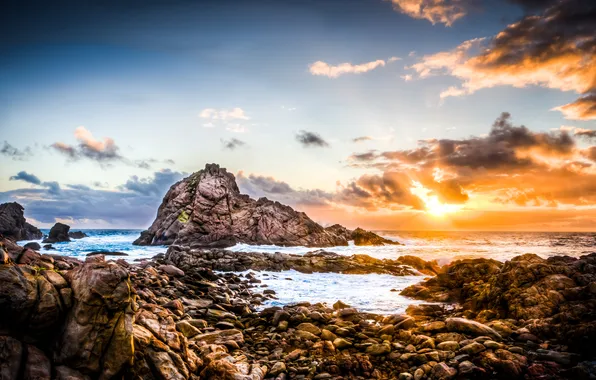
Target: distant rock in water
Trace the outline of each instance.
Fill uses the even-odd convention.
[[[348,244],[346,238],[325,230],[322,226],[310,219],[305,213],[295,211],[291,207],[263,198],[256,200],[240,193],[233,174],[215,164],[207,164],[205,169],[195,173],[172,186],[166,195],[158,211],[157,218],[148,230],[143,232],[133,244],[140,245],[166,245],[173,244],[197,247],[229,247],[237,243],[256,244],[271,244],[283,246],[298,246],[317,247],[344,246]]]
[[[45,243],[70,242],[69,234],[70,226],[62,223],[56,223],[51,229],[48,236],[41,243]]]
[[[336,224],[326,228],[325,230],[331,233],[335,234],[348,240],[353,240],[355,245],[360,246],[366,246],[391,245],[402,245],[401,243],[384,238],[372,232],[365,230],[361,228],[357,228],[354,230],[350,230],[345,227],[338,224]]]
[[[14,241],[25,240],[30,240],[41,239],[43,236],[42,232],[34,226],[26,222],[24,215],[24,208],[19,203],[14,202],[8,203],[0,204],[0,235],[1,235]]]
[[[364,246],[389,245],[402,245],[401,243],[387,239],[383,238],[372,232],[358,228],[352,232],[351,236],[354,241],[354,244],[358,246]]]
[[[81,239],[87,237],[88,237],[88,235],[81,231],[75,231],[73,232],[69,232],[68,235],[71,239]]]

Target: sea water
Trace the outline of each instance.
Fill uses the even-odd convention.
[[[377,247],[361,247],[353,245],[328,248],[324,250],[344,255],[365,254],[378,258],[396,258],[403,255],[414,255],[426,260],[436,260],[443,265],[457,259],[481,257],[504,261],[525,253],[533,253],[545,258],[552,256],[565,255],[576,257],[596,251],[596,233],[511,232],[411,232],[377,231],[381,235],[405,244]],[[332,303],[340,300],[364,311],[386,314],[402,312],[415,301],[399,295],[399,290],[423,280],[424,276],[397,276],[373,274],[360,275],[331,273],[304,274],[294,271],[279,272],[254,272],[266,287],[274,290],[276,299],[268,301],[264,306],[273,306],[305,301]],[[113,251],[125,253],[124,259],[131,262],[152,257],[167,250],[165,246],[135,246],[131,244],[139,235],[141,230],[83,230],[89,237],[65,243],[54,243],[52,250],[42,252],[72,256],[84,259],[87,253],[97,251]],[[304,254],[314,248],[239,244],[227,249],[239,252],[277,252]],[[21,241],[21,245],[30,241]],[[49,230],[42,230],[46,235]]]

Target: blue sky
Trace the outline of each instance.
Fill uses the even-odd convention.
[[[290,184],[293,189],[319,189],[329,192],[377,169],[355,165],[349,158],[355,152],[413,150],[421,139],[462,139],[489,134],[493,121],[503,112],[509,112],[515,122],[537,132],[548,132],[564,125],[580,129],[594,129],[593,118],[566,119],[569,115],[551,109],[575,101],[581,91],[538,81],[521,88],[497,83],[462,96],[441,98],[440,94],[451,86],[461,86],[462,77],[439,74],[424,77],[412,66],[439,52],[449,52],[473,38],[492,38],[525,15],[525,8],[508,1],[463,2],[467,14],[447,25],[405,12],[401,1],[224,1],[210,2],[154,0],[147,2],[62,3],[58,6],[11,2],[3,5],[0,36],[0,141],[28,154],[0,156],[0,200],[14,200],[20,189],[46,190],[38,185],[9,179],[22,171],[48,182],[56,181],[64,188],[77,184],[127,197],[135,193],[124,185],[134,176],[154,182],[156,172],[189,173],[201,169],[206,162],[216,162],[232,171],[267,177]],[[77,147],[76,129],[83,126],[97,143],[108,137],[117,146],[119,159],[102,160],[81,156],[74,159],[55,148],[56,143]],[[356,65],[383,59],[384,65],[361,73],[348,73],[335,77],[312,74],[311,65],[319,60],[331,66],[346,63]],[[95,223],[118,226],[143,226],[144,221],[93,215],[91,210],[86,223],[84,215],[72,216],[72,224]],[[294,138],[301,131],[313,132],[328,143],[328,147],[304,146]],[[157,194],[144,205],[157,207],[162,194]],[[205,109],[212,109],[217,118],[200,116]],[[225,144],[233,139],[242,143],[229,150]],[[355,144],[352,139],[368,135],[370,140]],[[67,207],[59,218],[69,218]],[[20,200],[25,203],[32,199],[21,195]],[[586,140],[577,144],[586,148]],[[29,215],[39,221],[41,215]]]

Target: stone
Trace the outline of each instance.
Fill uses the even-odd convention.
[[[475,321],[462,318],[448,318],[445,320],[447,329],[451,332],[458,332],[466,334],[476,335],[478,336],[482,335],[486,335],[496,339],[501,340],[502,338],[500,334],[495,330],[485,325]]]
[[[193,341],[202,342],[209,344],[224,344],[227,342],[232,341],[240,344],[244,344],[244,338],[243,334],[240,330],[234,329],[224,330],[206,333],[197,335],[192,338]]]
[[[36,347],[32,345],[27,345],[27,359],[25,364],[24,379],[47,380],[52,380],[52,368],[51,363],[47,356],[41,350]]]
[[[473,342],[465,346],[460,349],[460,352],[465,354],[472,355],[476,354],[485,350],[486,350],[486,347],[482,344],[477,342]]]
[[[190,338],[191,338],[201,333],[199,329],[192,325],[187,321],[181,321],[177,323],[176,324],[176,329],[182,333],[185,337]]]
[[[178,268],[173,265],[161,265],[157,268],[161,271],[167,274],[172,276],[176,276],[180,277],[185,275],[184,271]]]
[[[457,370],[453,368],[448,366],[446,363],[442,362],[437,364],[432,368],[432,370],[431,375],[432,379],[441,380],[451,379],[455,377],[457,374]]]
[[[47,237],[43,239],[42,243],[48,243],[69,242],[70,240],[69,235],[70,226],[58,222],[51,228]]]
[[[268,374],[272,376],[276,376],[282,373],[286,372],[286,366],[284,362],[280,361],[277,361],[272,367]]]
[[[439,343],[436,347],[437,349],[445,351],[452,351],[454,352],[459,350],[460,346],[458,342],[454,341],[447,341]]]
[[[385,355],[391,352],[391,348],[389,344],[374,344],[366,348],[366,353],[370,355],[375,356]]]
[[[37,251],[41,249],[41,245],[39,243],[35,242],[31,242],[26,244],[22,247]]]
[[[336,348],[341,350],[344,349],[348,348],[352,346],[352,343],[343,338],[338,338],[333,341],[333,344]]]
[[[311,323],[302,323],[295,327],[299,330],[306,331],[312,334],[316,335],[320,335],[321,333],[321,329]]]
[[[321,332],[321,336],[320,334],[321,339],[330,341],[334,342],[333,341],[338,338],[334,333],[326,329],[322,329]]]
[[[8,336],[0,336],[0,379],[13,380],[17,380],[19,377],[19,372],[24,348],[20,341]]]

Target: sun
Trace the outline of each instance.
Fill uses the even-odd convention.
[[[460,206],[451,204],[445,204],[440,202],[436,196],[430,196],[424,200],[426,208],[428,213],[434,216],[441,217],[445,216],[447,214],[457,212],[460,208]]]
[[[454,213],[460,210],[462,206],[453,204],[442,203],[436,195],[431,195],[429,190],[425,188],[422,184],[416,181],[413,181],[413,185],[411,189],[412,194],[418,196],[424,203],[425,208],[427,213],[433,216],[438,217],[443,217],[448,214]]]

